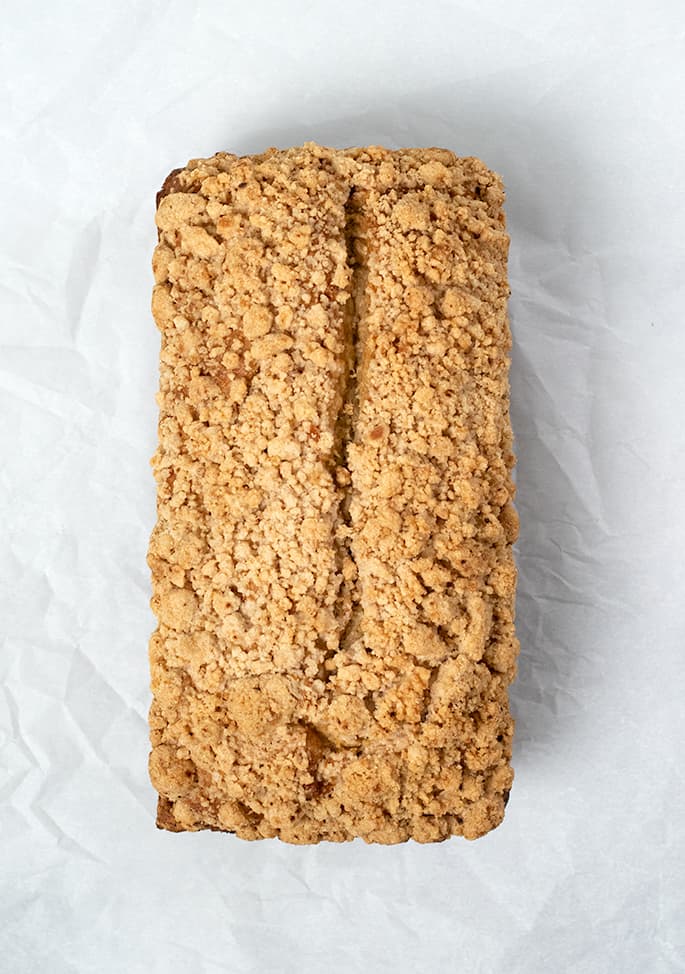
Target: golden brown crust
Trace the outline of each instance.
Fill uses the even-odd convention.
[[[439,840],[456,833],[475,838],[500,823],[509,789],[512,724],[506,699],[518,649],[513,629],[514,570],[510,546],[516,532],[508,403],[507,246],[500,180],[475,159],[459,159],[444,150],[331,149],[311,145],[244,159],[222,153],[170,174],[159,197],[153,312],[162,333],[160,380],[160,445],[153,462],[158,485],[159,520],[149,546],[158,628],[152,639],[151,777],[160,794],[158,826],[173,830],[224,828],[246,838],[277,836],[290,842]]]

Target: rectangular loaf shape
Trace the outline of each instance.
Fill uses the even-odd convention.
[[[276,836],[295,844],[362,838],[369,842],[438,841],[456,833],[475,839],[501,822],[513,775],[510,763],[513,727],[507,698],[519,651],[513,626],[515,575],[511,546],[516,534],[509,406],[508,248],[501,181],[480,162],[437,149],[330,149],[312,144],[247,158],[221,153],[171,173],[158,197],[153,313],[161,333],[159,446],[153,461],[158,490],[158,517],[149,552],[157,627],[150,644],[152,683],[150,774],[159,796],[157,826],[173,831],[218,829],[250,839]]]

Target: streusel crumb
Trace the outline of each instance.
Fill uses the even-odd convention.
[[[249,839],[277,836],[294,844],[361,837],[369,842],[437,841],[457,833],[473,839],[500,824],[513,776],[509,763],[513,728],[506,692],[515,672],[518,648],[513,623],[515,576],[511,545],[516,536],[508,382],[507,249],[501,180],[477,160],[437,149],[388,151],[377,147],[338,151],[312,144],[243,158],[221,153],[172,172],[158,197],[153,314],[161,332],[159,447],[153,459],[160,513],[149,555],[158,628],[152,638],[151,778],[160,795],[158,826],[175,831],[219,828]]]

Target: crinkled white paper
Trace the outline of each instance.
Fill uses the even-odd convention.
[[[425,972],[647,974],[685,970],[684,742],[685,738],[685,195],[685,19],[678,1],[465,0],[309,2],[5,0],[0,33],[1,342],[0,363],[2,576],[0,684],[0,968],[10,974]],[[292,848],[273,841],[249,844],[223,834],[172,835],[154,830],[155,795],[147,779],[149,580],[145,556],[156,500],[147,461],[155,446],[158,337],[149,312],[154,195],[169,169],[220,149],[246,153],[309,140],[332,144],[438,145],[479,156],[505,176],[511,237],[512,408],[518,454],[520,675],[511,693],[518,721],[514,786],[504,826],[475,844],[456,839],[438,846]]]

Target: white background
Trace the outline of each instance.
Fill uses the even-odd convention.
[[[685,382],[685,193],[685,10],[679,0],[463,0],[307,2],[3,0],[0,36],[1,349],[0,353],[2,645],[0,661],[0,969],[8,974],[422,972],[646,974],[685,970]],[[147,780],[148,636],[153,627],[145,551],[154,516],[154,487],[147,463],[155,444],[158,336],[149,312],[154,195],[169,169],[222,148],[244,154],[309,139],[331,144],[439,145],[479,156],[505,176],[512,243],[513,413],[518,452],[520,676],[511,693],[517,719],[516,780],[504,826],[475,844],[456,839],[437,846],[292,848],[274,841],[250,844],[223,834],[171,835],[154,829],[155,796]]]

